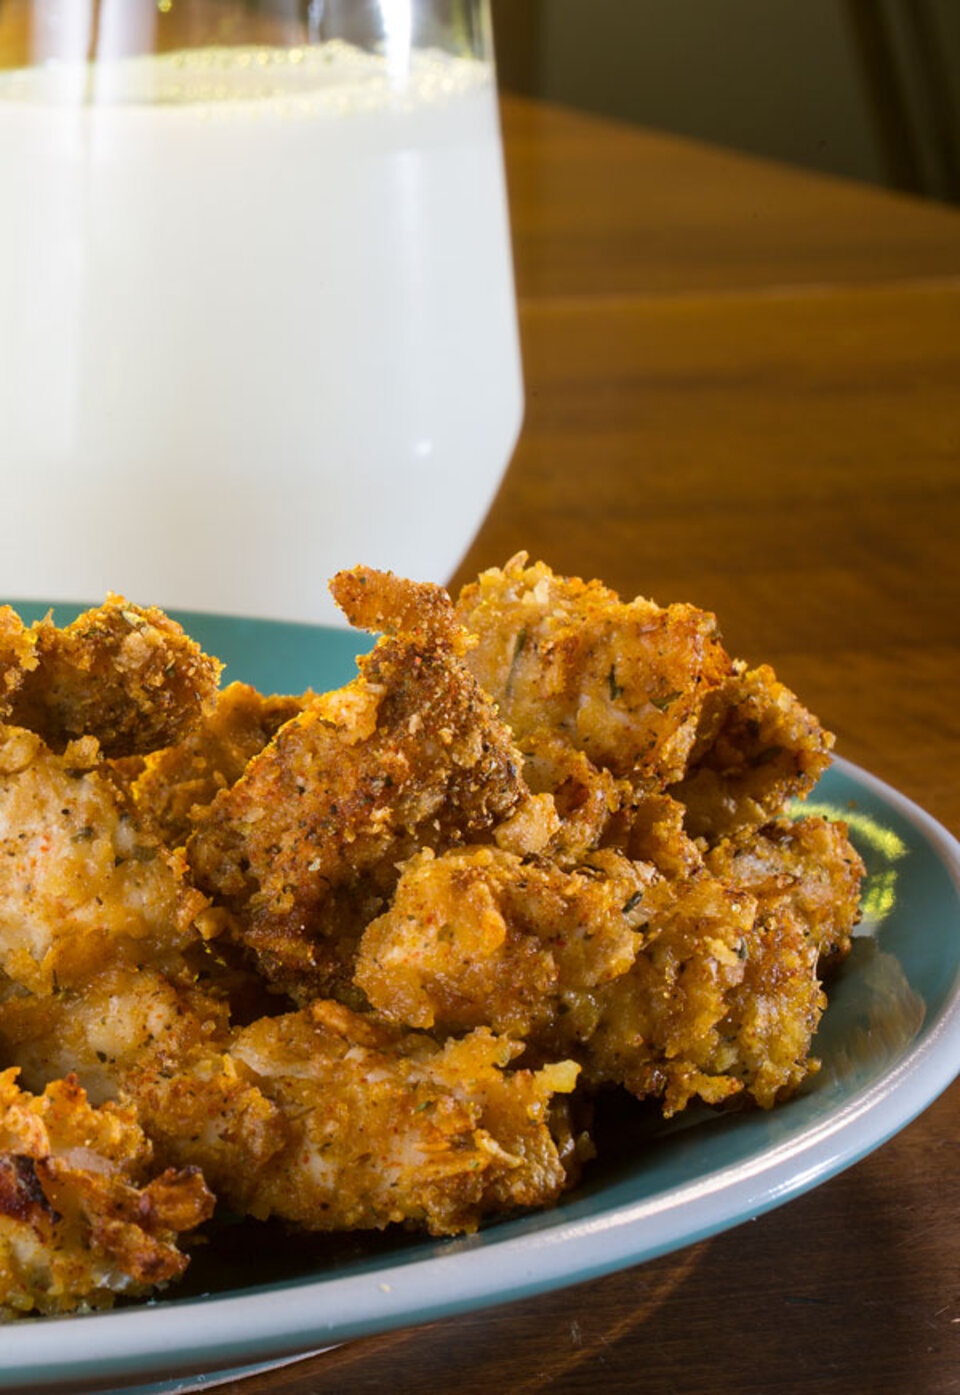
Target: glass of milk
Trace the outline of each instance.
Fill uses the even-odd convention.
[[[0,456],[6,524],[0,558],[0,597],[98,601],[111,588],[140,603],[283,619],[338,622],[325,582],[336,569],[364,562],[423,579],[447,580],[481,523],[512,452],[522,417],[522,386],[487,0],[8,0],[0,6]]]

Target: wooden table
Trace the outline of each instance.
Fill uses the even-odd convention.
[[[511,470],[462,575],[526,548],[561,570],[603,578],[623,593],[694,601],[719,613],[729,649],[751,661],[768,660],[838,735],[838,750],[900,788],[957,833],[960,821],[960,213],[583,116],[509,99],[504,109],[528,395],[526,426]],[[372,1339],[225,1389],[239,1395],[404,1392],[632,1391],[650,1395],[739,1395],[746,1391],[830,1395],[960,1391],[960,1086],[954,1086],[912,1126],[874,1155],[811,1193],[753,1223],[644,1266],[553,1295]]]

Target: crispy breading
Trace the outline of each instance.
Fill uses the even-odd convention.
[[[636,928],[644,918],[644,891],[655,876],[654,868],[630,862],[614,853],[597,853],[591,865],[567,872],[547,862],[527,861],[499,849],[473,848],[436,857],[426,851],[406,864],[391,909],[367,928],[361,942],[355,979],[377,1012],[389,1021],[445,1031],[483,1025],[525,1039],[552,1022],[566,993],[588,993],[631,968],[642,939]]]
[[[575,867],[598,848],[616,848],[634,861],[653,863],[664,875],[687,877],[702,863],[701,852],[684,828],[685,809],[672,797],[636,788],[630,780],[616,778],[607,770],[596,767],[586,754],[571,746],[559,733],[541,732],[524,742],[524,778],[537,799],[549,798],[555,818],[551,829],[545,816],[540,820],[547,832],[531,847],[517,849],[541,853],[563,867]],[[494,835],[499,845],[507,846],[502,828]]]
[[[696,1096],[716,1104],[743,1090],[743,1081],[715,1068],[716,1053],[721,1044],[729,994],[744,978],[743,945],[756,917],[756,900],[702,871],[685,882],[659,880],[646,894],[643,946],[629,972],[600,987],[589,999],[570,995],[566,1002],[567,1011],[556,1019],[545,1048],[567,1051],[583,1062],[585,1079],[594,1085],[620,1084],[639,1097],[661,1097],[665,1113],[675,1113]]]
[[[608,770],[598,768],[584,752],[571,745],[561,733],[542,730],[526,736],[522,746],[524,761],[524,778],[533,794],[550,795],[558,824],[544,851],[562,866],[574,866],[602,842],[614,815],[620,808],[629,785],[613,776]]]
[[[229,1175],[252,1176],[285,1145],[289,1135],[281,1114],[228,1054],[232,1031],[226,1003],[199,987],[172,979],[155,969],[119,966],[106,970],[84,986],[49,997],[19,996],[0,1004],[0,1052],[19,1066],[25,1083],[36,1090],[71,1066],[93,1102],[120,1100],[136,1108],[138,1118],[165,1164],[196,1166],[218,1186]]]
[[[703,712],[700,729],[686,776],[669,791],[685,807],[688,833],[714,842],[739,830],[759,826],[782,811],[790,797],[805,797],[828,766],[834,738],[765,665],[748,672],[742,664],[738,673],[710,695]]]
[[[194,1229],[211,1215],[214,1201],[197,1168],[154,1174],[151,1146],[130,1111],[110,1105],[94,1110],[74,1078],[56,1082],[36,1097],[18,1088],[15,1069],[0,1074],[0,1317],[110,1307],[116,1294],[142,1296],[182,1274],[189,1260],[176,1246],[177,1234]]]
[[[627,603],[599,582],[557,577],[542,562],[528,567],[522,552],[501,570],[491,569],[461,591],[456,610],[458,620],[479,641],[465,660],[485,690],[493,696],[522,747],[528,737],[545,730],[560,733],[571,745],[585,752],[594,764],[656,790],[682,777],[696,735],[705,694],[731,673],[731,664],[718,637],[714,616],[686,604],[663,609],[643,597]]]
[[[108,1304],[112,1288],[135,1294],[183,1269],[174,1237],[210,1211],[200,1172],[233,1210],[314,1230],[416,1225],[440,1235],[473,1230],[488,1215],[553,1202],[575,1179],[588,1145],[574,1134],[568,1095],[618,1084],[674,1113],[697,1097],[715,1104],[739,1095],[769,1108],[816,1070],[810,1044],[826,1002],[819,979],[849,948],[863,866],[840,823],[782,818],[787,800],[806,793],[826,764],[832,739],[766,666],[750,671],[726,656],[710,615],[691,607],[624,601],[598,583],[558,577],[522,555],[465,589],[456,608],[440,588],[357,567],[331,584],[351,624],[385,633],[348,686],[320,696],[265,698],[240,683],[216,694],[218,668],[164,616],[113,597],[63,631],[46,621],[29,630],[0,610],[0,812],[0,1059],[22,1071],[0,1076],[0,1312]]]
[[[570,872],[486,848],[413,859],[404,870],[391,910],[368,927],[361,944],[356,978],[377,1011],[391,1021],[445,1029],[486,1024],[526,1040],[545,1060],[569,1054],[582,1062],[588,1082],[624,1084],[637,1095],[666,1095],[668,1109],[680,1108],[695,1093],[716,1101],[742,1089],[740,1080],[714,1078],[713,1057],[722,1037],[718,1026],[728,1011],[727,992],[744,978],[743,939],[754,923],[756,899],[702,871],[688,881],[667,881],[649,864],[634,863],[611,851],[596,853],[589,864]]]
[[[255,1181],[238,1174],[223,1180],[233,1204],[256,1216],[277,1215],[312,1229],[380,1228],[392,1222],[418,1223],[436,1235],[474,1230],[485,1215],[554,1202],[570,1180],[549,1127],[549,1107],[555,1094],[573,1090],[578,1068],[562,1060],[536,1072],[506,1069],[521,1047],[482,1030],[440,1046],[425,1034],[396,1031],[363,1019],[336,1002],[319,1002],[295,1015],[263,1020],[236,1034],[230,1055],[249,1070],[265,1095],[280,1107],[291,1134],[287,1148],[271,1160]]]
[[[491,569],[462,591],[456,607],[459,621],[479,639],[466,661],[485,689],[494,696],[527,758],[526,775],[533,789],[546,789],[554,766],[554,791],[564,799],[558,775],[564,744],[590,760],[568,776],[581,802],[566,817],[566,839],[581,853],[591,832],[602,838],[600,824],[616,804],[628,803],[599,772],[628,779],[636,794],[667,791],[686,809],[686,833],[713,842],[742,828],[756,827],[780,812],[789,798],[806,795],[828,764],[833,739],[765,664],[754,671],[730,660],[721,646],[713,617],[690,606],[659,607],[641,598],[627,604],[599,583],[556,577],[542,562],[530,567],[521,553],[502,570]]]
[[[296,696],[264,696],[246,684],[236,682],[223,689],[181,741],[146,757],[132,782],[133,797],[139,809],[148,815],[164,840],[172,847],[184,845],[202,812],[222,789],[229,788],[240,778],[250,760],[264,748],[284,723],[300,713],[315,694]]]
[[[688,834],[685,827],[685,809],[678,801],[665,794],[637,793],[624,793],[621,805],[609,822],[604,834],[603,845],[617,848],[632,859],[652,862],[665,877],[682,880],[691,877],[702,864],[701,848]]]
[[[835,965],[850,951],[852,933],[859,919],[859,892],[865,869],[862,859],[850,843],[848,826],[842,821],[813,816],[794,819],[780,818],[762,827],[750,839],[726,839],[708,854],[706,861],[710,871],[757,896],[762,907],[775,903],[783,905],[804,924],[815,947],[821,969]]]
[[[199,717],[202,705],[214,697],[222,665],[208,656],[161,610],[130,605],[122,596],[111,594],[103,606],[86,612],[62,630],[46,619],[33,628],[31,658],[14,693],[8,717],[10,723],[38,732],[52,749],[61,750],[70,742],[84,736],[95,736],[105,757],[121,757],[149,752],[176,742]]]
[[[208,902],[186,881],[184,858],[169,851],[140,821],[100,761],[96,740],[89,737],[70,745],[61,756],[47,751],[39,735],[21,728],[0,726],[0,967],[13,983],[38,994],[85,981],[109,962],[167,962],[196,937],[194,922]]]
[[[696,1094],[713,1103],[745,1090],[765,1107],[797,1087],[811,1070],[810,1043],[826,1002],[818,978],[823,959],[844,952],[855,919],[862,866],[841,825],[815,820],[774,824],[736,844],[725,844],[690,875],[667,878],[610,850],[594,854],[590,865],[571,872],[488,848],[414,858],[405,868],[391,909],[367,928],[360,947],[356,979],[377,1012],[392,1022],[446,1031],[486,1025],[529,1041],[542,1055],[575,1054],[592,1084],[621,1083],[637,1095],[662,1095],[667,1113],[675,1112]]]
[[[859,888],[865,867],[848,840],[846,825],[817,818],[794,821],[783,819],[759,829],[750,839],[723,842],[706,860],[711,871],[757,899],[757,915],[744,941],[745,978],[729,995],[729,1009],[722,1025],[723,1044],[717,1051],[715,1067],[744,1080],[754,1099],[766,1108],[793,1092],[820,1065],[810,1054],[812,1039],[828,1001],[820,983],[826,971],[848,952],[853,929],[859,916]]]
[[[131,1071],[147,1057],[157,1069],[171,1073],[199,1050],[211,1046],[222,1050],[231,1030],[228,1004],[218,995],[197,984],[172,977],[153,967],[121,964],[106,967],[86,982],[50,995],[16,993],[0,1003],[0,1056],[21,1068],[23,1083],[34,1091],[73,1070],[94,1104],[118,1098]]]
[[[847,951],[858,914],[859,887],[864,868],[841,823],[812,818],[793,822],[783,819],[739,840],[724,843],[707,858],[707,869],[688,884],[694,896],[679,895],[667,931],[672,940],[678,929],[686,947],[681,952],[679,974],[673,955],[657,963],[663,945],[646,942],[633,971],[597,994],[601,1020],[589,1040],[586,1070],[594,1079],[623,1081],[635,1094],[663,1093],[667,1113],[676,1112],[696,1093],[709,1102],[744,1089],[764,1108],[794,1092],[819,1064],[810,1057],[812,1038],[827,1003],[819,980],[828,966]],[[691,978],[691,964],[708,963],[703,951],[716,945],[720,997],[698,973]],[[662,1047],[663,1059],[635,1062],[632,1054],[639,1040]],[[719,916],[703,918],[699,898],[719,903]],[[667,973],[650,979],[647,960]],[[662,1029],[664,1007],[672,1025],[668,1035]],[[560,1033],[557,1045],[566,1046],[565,1032]]]
[[[485,1214],[511,1207],[549,1204],[574,1177],[548,1119],[553,1096],[573,1090],[578,1067],[562,1060],[537,1072],[505,1069],[522,1047],[483,1030],[441,1048],[431,1037],[374,1023],[333,1002],[318,1002],[298,1013],[260,1021],[231,1033],[214,1003],[149,971],[108,973],[88,988],[46,999],[19,999],[0,1006],[0,1043],[34,1077],[58,1071],[66,1058],[78,1062],[78,1076],[102,1097],[117,1097],[136,1107],[138,1118],[166,1165],[200,1167],[209,1184],[237,1211],[261,1218],[273,1215],[309,1229],[370,1228],[396,1221],[425,1225],[437,1234],[474,1229]]]
[[[382,910],[396,882],[395,864],[424,847],[437,849],[479,839],[513,811],[526,792],[520,774],[520,756],[493,705],[460,661],[451,605],[439,588],[416,586],[383,574],[369,572],[338,577],[332,587],[354,615],[385,625],[411,627],[381,642],[360,663],[360,675],[344,689],[322,696],[284,726],[232,787],[219,794],[188,844],[188,856],[198,885],[237,914],[264,976],[302,1002],[349,984],[356,942],[365,924]]]
[[[37,660],[35,652],[35,632],[24,626],[20,618],[9,605],[0,606],[0,719],[9,713],[12,701],[26,674],[36,667]]]
[[[420,647],[451,648],[460,655],[468,646],[467,636],[457,621],[451,599],[443,587],[430,583],[419,583],[364,566],[338,572],[329,584],[332,594],[352,626],[373,633],[404,636]]]

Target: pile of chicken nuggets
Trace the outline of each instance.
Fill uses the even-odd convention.
[[[325,694],[265,697],[242,683],[219,688],[220,667],[162,613],[114,597],[61,630],[48,619],[28,629],[9,608],[0,610],[0,1267],[0,1316],[102,1307],[175,1280],[188,1264],[182,1239],[223,1207],[311,1231],[413,1226],[438,1236],[473,1230],[486,1218],[557,1202],[593,1154],[581,1102],[617,1086],[674,1114],[694,1099],[770,1106],[794,1093],[816,1067],[809,1047],[826,1002],[820,979],[849,949],[863,868],[842,823],[785,815],[827,766],[832,739],[765,665],[752,671],[726,654],[712,616],[691,606],[622,601],[602,584],[560,577],[520,555],[451,598],[441,588],[362,568],[338,574],[331,589],[351,624],[382,636],[347,687]]]

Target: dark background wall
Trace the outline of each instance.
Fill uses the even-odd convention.
[[[771,157],[945,199],[960,200],[960,0],[492,0],[501,80],[508,88]]]

